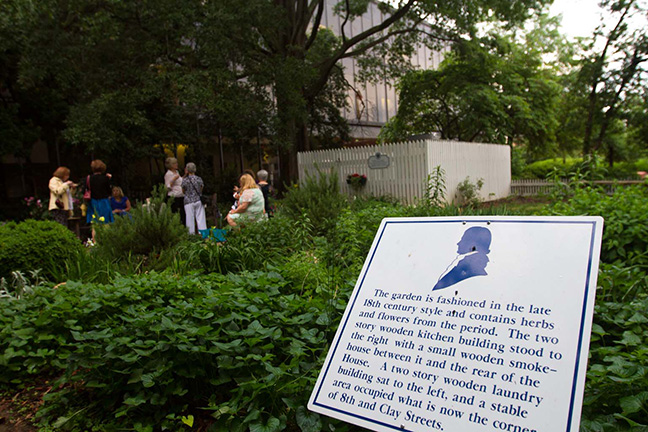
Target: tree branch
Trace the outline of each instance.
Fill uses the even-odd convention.
[[[346,10],[346,15],[344,20],[340,28],[343,43],[347,41],[347,40],[344,29],[349,19],[350,11],[350,4],[349,0],[345,0]]]
[[[312,2],[312,5],[318,4],[317,14],[313,23],[311,34],[306,43],[305,48],[306,51],[309,50],[312,45],[316,39],[323,14],[324,8],[324,4],[325,4],[324,0],[316,0]],[[312,9],[309,5],[309,12],[311,16],[314,11],[314,6]]]
[[[601,81],[601,77],[607,52],[611,45],[619,36],[618,32],[627,14],[634,3],[634,0],[632,0],[627,5],[621,16],[617,22],[614,28],[609,34],[602,52],[598,58],[594,62],[595,67],[593,73],[590,91],[588,98],[589,102],[588,115],[586,122],[583,140],[583,153],[588,156],[591,152],[591,138],[594,120],[594,112],[596,108],[596,103],[598,94],[596,88]]]

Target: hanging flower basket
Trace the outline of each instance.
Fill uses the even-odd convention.
[[[363,174],[354,173],[347,176],[346,182],[354,189],[358,189],[365,186],[367,182],[367,175]]]

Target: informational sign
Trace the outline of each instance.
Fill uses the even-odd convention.
[[[342,319],[309,402],[310,410],[378,431],[432,431],[578,432],[592,319],[603,222],[601,217],[467,217],[463,218],[404,218],[383,220]]]
[[[368,167],[371,169],[384,169],[390,167],[390,156],[377,152],[376,154],[369,157],[368,160]]]

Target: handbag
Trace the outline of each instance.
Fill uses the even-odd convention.
[[[83,199],[86,200],[90,200],[91,198],[91,193],[89,181],[89,176],[87,176],[86,181],[86,187],[83,195]]]
[[[205,205],[209,205],[209,195],[199,194],[201,204]],[[195,186],[193,182],[191,182],[191,186],[198,195],[198,191]]]
[[[64,209],[64,205],[63,201],[57,198],[55,201],[55,204],[57,208],[62,210]]]

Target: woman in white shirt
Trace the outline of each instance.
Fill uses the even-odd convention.
[[[178,162],[176,158],[169,157],[165,161],[165,165],[168,170],[165,174],[164,180],[168,196],[173,198],[172,207],[172,211],[180,213],[181,223],[186,224],[186,218],[184,206],[184,195],[182,189],[182,177],[178,170]]]
[[[72,209],[72,204],[71,189],[72,189],[78,186],[69,180],[70,174],[70,170],[66,167],[58,167],[49,182],[50,197],[49,206],[48,208],[54,220],[59,223],[67,227],[67,223],[70,212]]]

